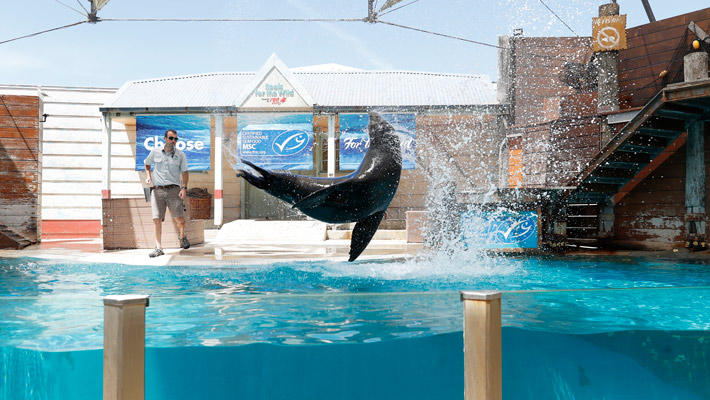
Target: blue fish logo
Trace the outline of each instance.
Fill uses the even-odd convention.
[[[297,153],[305,148],[310,143],[310,137],[307,132],[301,131],[290,130],[284,132],[277,136],[273,143],[272,148],[275,154],[280,155],[291,155]]]

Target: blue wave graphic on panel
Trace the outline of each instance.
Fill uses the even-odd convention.
[[[210,170],[211,166],[210,156],[211,152],[211,117],[207,115],[172,115],[168,116],[136,116],[136,171],[144,171],[144,160],[154,147],[163,148],[165,131],[171,129],[178,133],[179,140],[176,145],[178,149],[184,152],[187,158],[189,171],[205,171]]]

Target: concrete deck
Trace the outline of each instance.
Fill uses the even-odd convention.
[[[266,263],[282,260],[297,260],[301,261],[318,260],[347,261],[350,244],[350,240],[315,240],[307,237],[303,240],[283,239],[264,240],[264,238],[250,239],[238,239],[224,238],[224,234],[220,235],[220,230],[205,230],[205,242],[187,249],[164,249],[165,255],[154,258],[147,256],[152,250],[141,249],[121,250],[103,250],[101,239],[68,239],[46,240],[21,250],[0,249],[0,257],[28,257],[44,259],[69,260],[96,263],[116,263],[136,265],[233,265]],[[410,257],[416,254],[422,246],[418,244],[408,244],[403,240],[391,240],[373,239],[365,251],[357,260],[378,260]]]

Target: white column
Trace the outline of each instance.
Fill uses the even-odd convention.
[[[102,117],[102,193],[102,199],[111,199],[111,148],[112,134],[111,115],[108,113],[104,113]]]
[[[335,162],[336,158],[335,143],[335,115],[331,114],[328,117],[328,177],[335,177]]]
[[[224,124],[224,117],[218,114],[215,118],[215,161],[214,204],[214,226],[221,226],[223,223],[223,158],[222,154],[223,148]]]

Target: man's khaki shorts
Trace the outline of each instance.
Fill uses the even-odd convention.
[[[152,215],[153,219],[159,218],[163,222],[165,218],[166,206],[169,208],[171,213],[174,218],[179,218],[184,216],[184,205],[183,201],[179,196],[180,188],[177,184],[169,187],[161,187],[157,186],[153,188],[151,195],[151,201]]]

